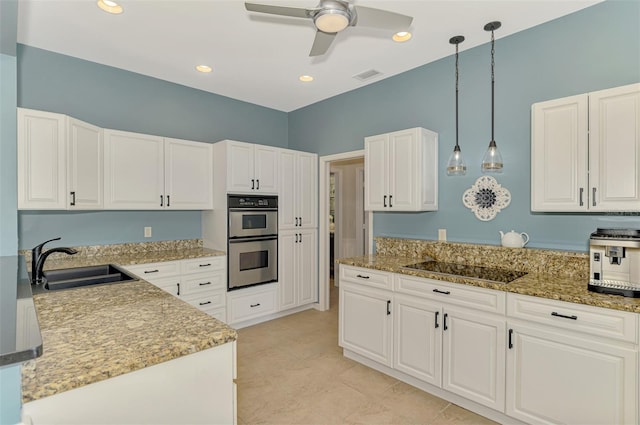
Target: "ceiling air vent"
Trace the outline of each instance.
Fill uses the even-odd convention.
[[[365,71],[355,75],[352,77],[360,81],[364,81],[369,80],[376,77],[380,75],[382,75],[382,73],[374,69],[370,69],[370,70]]]

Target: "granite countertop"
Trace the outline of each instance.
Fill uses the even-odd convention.
[[[444,281],[463,284],[526,295],[619,310],[640,313],[640,298],[633,298],[595,293],[587,289],[587,281],[580,278],[542,273],[530,273],[507,284],[455,276],[436,274],[425,271],[406,269],[405,266],[419,262],[415,257],[368,255],[367,256],[339,259],[338,263],[348,265]]]
[[[38,316],[44,349],[42,357],[24,363],[22,370],[22,401],[28,402],[127,373],[236,340],[237,334],[234,329],[183,301],[143,280],[125,282],[35,294],[33,298]],[[124,253],[102,256],[72,257],[47,261],[47,269],[82,266],[108,263],[124,265],[225,255],[224,252],[201,248],[182,250],[167,250],[144,253]]]

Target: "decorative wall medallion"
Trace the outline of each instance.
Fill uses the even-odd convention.
[[[511,200],[511,195],[509,191],[501,186],[494,177],[484,175],[478,178],[472,187],[464,192],[463,197],[463,202],[466,207],[471,209],[478,219],[484,221],[489,221],[495,218],[498,212],[509,205]]]

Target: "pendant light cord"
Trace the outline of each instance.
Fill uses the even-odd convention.
[[[494,48],[495,41],[494,36],[494,31],[492,28],[491,33],[491,141],[495,143],[494,132],[494,88],[495,84],[494,65],[495,65],[494,60],[495,49]]]
[[[458,91],[459,93],[458,85],[459,80],[458,61],[458,44],[456,44],[455,67],[455,111],[456,123],[455,121],[456,127],[456,150],[459,150],[458,135]]]

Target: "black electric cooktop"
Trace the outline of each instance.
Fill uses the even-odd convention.
[[[433,273],[447,275],[452,275],[484,280],[500,283],[508,283],[527,274],[526,272],[513,271],[505,269],[484,267],[480,266],[472,266],[460,264],[441,262],[431,260],[405,266],[407,268],[426,271]]]

